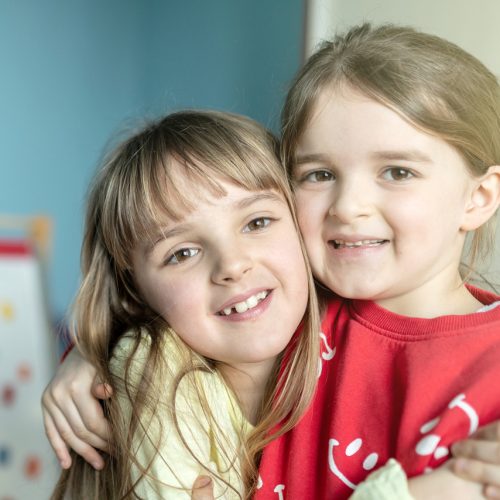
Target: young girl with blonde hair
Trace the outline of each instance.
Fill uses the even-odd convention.
[[[272,135],[249,119],[229,114],[193,111],[175,113],[149,125],[118,146],[109,156],[95,178],[89,197],[82,254],[82,283],[75,303],[73,332],[78,348],[111,386],[114,396],[104,404],[111,431],[111,453],[102,471],[97,471],[77,456],[60,480],[53,498],[187,498],[197,474],[207,472],[214,478],[216,497],[246,498],[257,482],[257,460],[278,422],[286,422],[276,435],[294,426],[312,398],[317,375],[319,321],[314,287],[297,230],[291,195],[276,153],[276,143]],[[288,344],[286,368],[278,372],[279,362]]]
[[[440,38],[404,27],[361,25],[327,42],[312,56],[297,76],[287,97],[283,115],[282,155],[293,183],[299,223],[316,280],[337,295],[329,300],[323,326],[325,341],[336,354],[322,373],[313,403],[297,427],[265,448],[260,470],[263,486],[256,499],[275,499],[273,485],[282,484],[288,498],[347,498],[369,471],[395,456],[411,478],[437,467],[449,457],[450,444],[475,432],[478,427],[499,418],[500,338],[500,297],[466,283],[479,257],[492,254],[494,218],[500,202],[500,88],[496,77],[479,61],[455,45]],[[462,273],[460,268],[466,237],[470,237],[469,261]],[[440,498],[442,490],[432,489],[423,496]]]

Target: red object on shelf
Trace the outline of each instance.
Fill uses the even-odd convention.
[[[33,251],[32,246],[26,240],[4,239],[0,239],[0,255],[25,256],[32,255]]]

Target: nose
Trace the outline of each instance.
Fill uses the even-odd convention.
[[[212,281],[217,284],[225,285],[237,282],[241,279],[251,270],[253,265],[249,250],[248,248],[243,248],[239,246],[231,246],[218,251],[215,257],[214,266],[212,274]]]
[[[358,218],[368,216],[371,210],[371,196],[369,187],[359,181],[354,180],[346,182],[338,182],[335,188],[328,213],[329,216],[337,219],[343,223],[349,223]]]

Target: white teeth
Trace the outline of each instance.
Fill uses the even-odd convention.
[[[235,311],[238,313],[243,313],[250,309],[254,308],[260,301],[267,297],[269,291],[263,291],[251,296],[247,299],[234,305],[233,307],[225,308],[220,313],[227,316]]]
[[[252,296],[246,300],[246,305],[247,305],[249,309],[254,307],[258,304],[259,300],[255,294],[254,296]]]
[[[380,244],[384,242],[386,240],[362,240],[354,242],[348,242],[344,240],[333,240],[336,247],[339,248],[351,248],[363,246],[375,246]]]
[[[246,301],[238,303],[234,306],[234,307],[238,313],[242,313],[247,311],[249,307],[247,306]]]

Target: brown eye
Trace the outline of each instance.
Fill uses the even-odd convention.
[[[166,265],[174,265],[179,264],[195,256],[199,253],[199,249],[193,248],[183,248],[173,253],[173,254],[168,257],[166,261]]]
[[[305,180],[308,182],[327,182],[335,179],[334,175],[330,171],[326,170],[318,170],[309,173],[305,176]]]
[[[400,181],[407,180],[415,176],[409,169],[400,167],[391,167],[386,169],[383,174],[383,178],[390,181]]]
[[[244,231],[245,232],[249,232],[261,230],[267,227],[271,223],[271,219],[267,217],[260,217],[252,220],[245,226]]]

